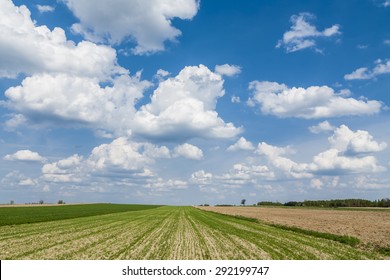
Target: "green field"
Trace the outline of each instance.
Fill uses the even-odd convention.
[[[49,221],[68,219],[93,216],[114,213],[132,211],[136,211],[161,207],[158,205],[148,205],[126,204],[107,204],[102,203],[98,204],[90,204],[68,205],[63,205],[24,207],[0,207],[0,226],[7,225],[14,225],[28,223],[44,222]]]
[[[203,211],[192,207],[185,207],[163,206],[144,210],[121,212],[68,219],[26,224],[0,226],[0,259],[206,259],[381,259],[386,257],[377,252],[371,252],[332,240],[294,231],[279,228],[248,219],[242,219],[210,212]],[[41,207],[49,210],[54,207]]]

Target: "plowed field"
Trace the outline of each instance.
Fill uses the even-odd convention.
[[[257,219],[269,223],[291,226],[312,230],[342,235],[348,235],[357,237],[366,245],[370,245],[390,248],[390,209],[381,211],[373,209],[369,210],[351,210],[313,209],[266,207],[199,207],[199,208],[210,211],[231,215],[238,215]]]

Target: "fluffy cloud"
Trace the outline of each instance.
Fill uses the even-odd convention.
[[[341,155],[340,151],[333,148],[319,154],[313,158],[313,163],[310,168],[310,172],[320,174],[333,175],[337,174],[356,173],[361,173],[382,172],[387,169],[378,165],[375,156],[353,157],[349,157]]]
[[[228,151],[248,150],[254,150],[254,146],[253,145],[250,141],[247,141],[244,137],[240,137],[240,138],[236,143],[232,145],[227,148]]]
[[[250,83],[249,89],[253,90],[253,96],[249,99],[248,104],[252,106],[259,105],[262,113],[270,115],[274,115],[280,117],[292,117],[308,119],[356,115],[368,115],[378,113],[381,109],[382,105],[380,102],[361,99],[359,100],[352,98],[346,98],[336,92],[331,88],[327,86],[313,86],[306,88],[297,87],[289,88],[283,84],[265,81],[262,82],[254,81]]]
[[[334,25],[319,32],[316,27],[309,22],[315,18],[314,14],[306,13],[301,13],[297,15],[293,15],[290,19],[292,25],[289,31],[285,32],[283,36],[283,39],[278,42],[277,47],[284,47],[288,53],[297,51],[308,48],[312,48],[316,46],[316,39],[322,37],[330,37],[341,34],[339,25]]]
[[[85,168],[83,165],[83,157],[76,154],[61,160],[57,162],[49,163],[45,164],[42,168],[43,180],[53,182],[69,183],[70,182],[81,182],[83,177],[85,180],[87,176],[85,173]]]
[[[287,177],[300,178],[311,178],[316,175],[338,175],[354,173],[361,173],[384,172],[386,168],[378,164],[377,160],[374,156],[365,154],[383,151],[387,146],[385,142],[379,143],[374,140],[372,136],[366,131],[352,131],[344,124],[337,128],[332,136],[328,138],[330,146],[329,149],[314,156],[312,162],[306,163],[297,163],[285,156],[293,152],[290,147],[278,147],[270,145],[266,143],[259,143],[256,153],[265,156],[274,168],[284,173]]]
[[[365,67],[359,68],[354,71],[351,73],[344,76],[345,80],[365,80],[372,79],[380,75],[390,73],[390,61],[389,59],[384,62],[381,60],[377,60],[376,62],[376,66],[372,69],[371,70]]]
[[[335,128],[335,127],[331,125],[328,121],[325,121],[318,124],[319,125],[309,127],[309,129],[312,133],[317,134],[319,134],[325,132],[333,131]]]
[[[3,157],[4,160],[14,161],[18,161],[37,162],[42,162],[46,160],[44,157],[40,156],[37,152],[33,152],[29,150],[19,150],[13,154],[9,154]]]
[[[290,159],[284,156],[296,152],[289,147],[279,147],[270,145],[264,142],[261,143],[259,143],[256,152],[257,154],[265,156],[270,164],[276,169],[282,171],[286,175],[290,177],[297,178],[309,178],[313,176],[308,171],[309,165],[304,163],[297,163]]]
[[[136,54],[146,54],[164,50],[164,41],[175,41],[177,37],[181,35],[181,31],[172,26],[172,19],[176,18],[185,19],[191,19],[196,15],[199,8],[199,2],[196,0],[178,0],[170,1],[168,6],[165,0],[151,0],[137,1],[137,0],[95,1],[92,6],[90,0],[62,0],[80,21],[72,26],[73,31],[81,34],[89,40],[99,42],[109,42],[113,44],[118,44],[127,39],[133,40],[138,44],[132,51]]]
[[[362,130],[358,130],[355,132],[351,130],[345,125],[341,125],[340,127],[336,129],[333,135],[329,137],[329,141],[332,147],[337,149],[338,151],[352,154],[365,153],[370,153],[383,151],[388,145],[384,142],[379,143],[373,140],[373,136],[366,131]]]
[[[143,91],[151,84],[141,81],[139,75],[132,77],[125,75],[117,77],[113,82],[112,86],[101,87],[97,79],[73,76],[65,74],[39,74],[25,79],[20,86],[10,88],[4,93],[8,99],[7,106],[34,120],[73,122],[93,127],[95,129],[103,129],[121,134],[129,134],[130,128],[130,120],[135,113],[134,104],[138,98],[142,97]]]
[[[201,160],[203,157],[203,153],[201,149],[193,145],[186,143],[175,147],[174,152],[174,156],[181,156],[189,159],[196,160]]]
[[[193,137],[216,138],[231,138],[242,132],[242,128],[237,128],[231,123],[226,123],[220,118],[215,110],[217,99],[221,97],[225,94],[223,87],[223,80],[220,75],[215,74],[202,64],[198,66],[186,67],[175,77],[170,78],[160,83],[158,87],[154,92],[151,98],[151,103],[142,106],[135,116],[133,130],[138,134],[147,137],[171,140],[172,139],[188,139]]]
[[[55,162],[45,164],[42,169],[43,179],[47,181],[58,182],[78,182],[87,181],[88,177],[105,177],[114,178],[118,177],[146,180],[155,176],[151,170],[151,167],[157,158],[169,158],[170,154],[169,149],[164,146],[157,146],[149,143],[137,142],[131,140],[125,137],[120,137],[107,144],[103,144],[94,148],[88,157],[86,158],[77,154]]]
[[[215,68],[215,72],[220,75],[223,76],[225,76],[232,77],[241,73],[241,67],[236,65],[222,64],[224,65],[216,65]]]
[[[67,41],[64,30],[56,27],[51,31],[45,26],[36,26],[35,22],[31,19],[31,12],[24,6],[16,7],[11,1],[1,0],[0,19],[0,61],[0,77],[14,77],[20,73],[32,74],[46,72],[59,72],[88,77],[96,77],[103,80],[115,74],[126,74],[127,70],[117,65],[116,52],[113,48],[84,41],[76,45],[73,41]]]
[[[199,170],[191,174],[190,182],[195,184],[202,185],[207,185],[211,183],[213,178],[213,174],[212,173],[208,173],[203,170]]]

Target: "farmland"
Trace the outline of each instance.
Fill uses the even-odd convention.
[[[41,222],[12,225],[5,225],[0,227],[0,259],[382,259],[387,257],[375,251],[364,250],[332,240],[279,228],[247,218],[239,218],[201,210],[191,207],[162,206],[142,210],[121,212]],[[48,211],[54,207],[44,207]]]
[[[237,215],[257,219],[270,224],[282,225],[310,230],[319,231],[332,234],[353,236],[360,239],[364,245],[385,248],[390,248],[390,209],[380,209],[366,208],[342,210],[313,208],[269,207],[201,207],[202,209],[230,215]]]

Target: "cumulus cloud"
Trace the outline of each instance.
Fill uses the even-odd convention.
[[[336,93],[333,89],[327,86],[313,86],[306,88],[298,87],[289,88],[284,84],[279,84],[274,82],[262,81],[264,82],[254,81],[249,84],[249,89],[253,91],[253,96],[247,101],[250,106],[260,105],[260,109],[263,114],[272,115],[283,118],[288,117],[292,117],[308,119],[360,115],[369,115],[377,113],[381,110],[382,104],[378,101],[374,101],[366,100],[362,98],[358,100],[353,98],[345,98],[343,92],[340,94]]]
[[[164,146],[159,146],[144,142],[136,142],[124,137],[120,137],[113,140],[111,143],[99,145],[92,150],[88,157],[84,157],[76,154],[64,159],[54,162],[45,164],[42,169],[43,179],[47,181],[68,183],[71,182],[78,182],[87,181],[94,177],[105,177],[112,178],[121,177],[133,179],[144,180],[155,177],[151,167],[156,159],[170,158],[170,152],[168,148]]]
[[[211,173],[205,172],[204,170],[200,170],[191,174],[190,182],[195,184],[202,185],[207,185],[211,183],[213,178],[213,174]]]
[[[350,129],[345,125],[342,125],[336,129],[333,135],[329,138],[329,142],[334,149],[335,147],[338,151],[352,154],[380,152],[387,148],[387,144],[384,142],[379,143],[372,138],[374,137],[367,132],[369,131],[359,130],[355,132]]]
[[[247,141],[244,137],[240,137],[240,139],[234,144],[228,147],[227,150],[230,151],[248,150],[253,150],[255,149],[253,145],[250,141]]]
[[[43,162],[47,159],[39,155],[39,153],[30,151],[31,150],[19,150],[13,154],[9,154],[3,157],[4,160],[15,161],[37,162]]]
[[[72,26],[72,30],[83,35],[86,39],[97,42],[108,42],[112,44],[118,44],[126,40],[132,40],[136,42],[136,47],[132,50],[134,54],[147,54],[165,50],[164,41],[175,41],[177,37],[181,35],[181,31],[175,28],[172,24],[172,19],[177,18],[184,20],[190,20],[196,15],[199,8],[199,1],[195,0],[180,0],[170,1],[169,5],[163,0],[152,0],[148,1],[126,0],[106,1],[104,0],[94,1],[93,6],[89,0],[62,0],[80,21]]]
[[[359,68],[354,71],[351,73],[344,76],[345,80],[367,80],[372,79],[380,75],[386,74],[390,73],[390,60],[388,59],[385,61],[379,60],[375,61],[376,65],[373,69],[369,69],[366,67]]]
[[[130,120],[135,113],[134,105],[137,99],[143,96],[144,89],[150,86],[150,82],[140,81],[140,75],[131,77],[126,75],[117,77],[114,80],[112,86],[101,87],[97,79],[73,76],[65,74],[37,74],[23,80],[20,86],[12,87],[5,91],[5,95],[8,99],[7,106],[34,120],[71,122],[89,126],[95,129],[103,129],[120,134],[129,134],[130,128]],[[16,120],[8,125],[16,124]]]
[[[194,160],[201,160],[203,157],[203,151],[199,148],[196,146],[186,143],[175,147],[174,152],[174,156],[179,157],[179,156]]]
[[[102,80],[115,74],[126,74],[127,70],[117,65],[116,52],[113,48],[84,41],[77,44],[72,41],[67,40],[64,30],[57,27],[50,31],[46,26],[37,26],[35,22],[31,19],[31,14],[26,6],[17,7],[10,1],[1,0],[2,4],[0,11],[0,48],[0,77],[14,77],[20,73],[30,74],[46,72],[57,72],[89,77],[97,77]]]
[[[310,132],[314,133],[315,134],[319,134],[325,132],[334,131],[335,127],[331,125],[328,121],[323,121],[317,125],[309,127]]]
[[[224,65],[216,65],[215,68],[215,72],[220,75],[223,76],[232,77],[241,73],[241,67],[236,65],[222,64]]]
[[[372,155],[367,155],[367,153],[374,153],[382,151],[388,146],[385,142],[379,143],[366,131],[359,130],[355,131],[350,130],[347,126],[343,125],[337,128],[332,136],[328,138],[330,148],[314,156],[312,161],[308,163],[297,163],[286,156],[294,151],[289,147],[281,147],[273,146],[264,142],[258,144],[256,153],[266,157],[271,166],[280,171],[288,177],[297,178],[311,178],[319,174],[324,175],[339,175],[363,173],[369,173],[384,172],[386,168],[378,164],[377,159]]]
[[[151,97],[151,102],[141,107],[135,115],[133,130],[137,133],[146,137],[164,139],[188,139],[193,137],[214,138],[231,138],[242,132],[242,128],[237,128],[231,123],[226,123],[220,118],[215,110],[218,98],[222,97],[225,93],[221,76],[212,72],[204,65],[186,67],[176,76],[161,82]]]
[[[297,178],[309,178],[313,176],[308,170],[309,166],[305,163],[297,163],[290,159],[285,156],[291,154],[295,152],[290,146],[285,147],[281,147],[273,146],[264,142],[258,144],[256,152],[257,154],[265,156],[270,164],[276,169],[282,171],[286,175],[290,177]]]
[[[67,158],[59,160],[60,161],[45,164],[42,168],[42,178],[46,181],[67,183],[72,182],[81,182],[83,177],[85,180],[88,175],[85,172],[85,167],[83,166],[83,162],[84,158],[76,154]]]
[[[282,39],[278,41],[277,47],[284,47],[287,53],[295,52],[303,49],[310,48],[314,48],[316,45],[316,39],[323,37],[323,38],[335,36],[341,34],[339,25],[334,25],[319,32],[316,27],[310,23],[316,17],[312,14],[308,13],[301,13],[297,15],[293,15],[290,19],[292,25],[289,31],[285,32]]]

